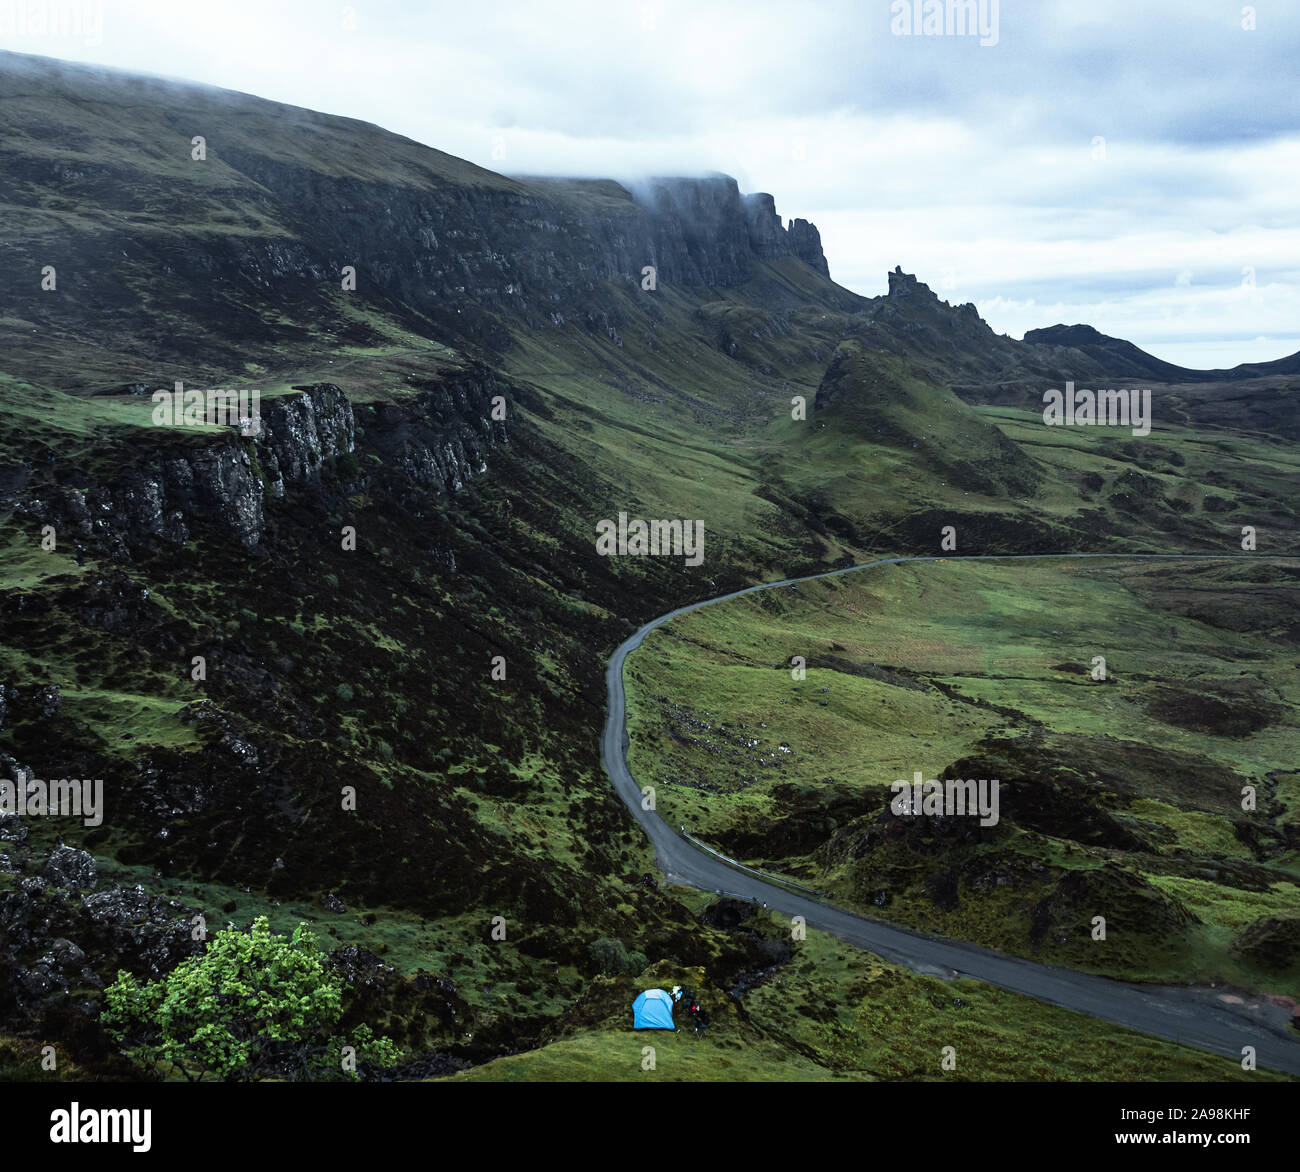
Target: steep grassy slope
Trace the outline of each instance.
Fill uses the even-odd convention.
[[[102,827],[37,817],[5,821],[0,870],[5,936],[1,1011],[9,1027],[54,1037],[98,1071],[117,1071],[94,1017],[97,990],[121,966],[153,977],[198,947],[187,927],[197,913],[214,927],[268,912],[281,927],[305,917],[344,947],[336,962],[359,974],[355,1006],[416,1054],[436,1049],[469,1061],[523,1045],[595,972],[587,943],[611,934],[659,954],[704,959],[684,909],[641,881],[652,860],[596,764],[603,649],[654,611],[757,572],[840,553],[750,494],[755,479],[698,425],[733,413],[749,379],[712,377],[735,365],[703,337],[690,345],[705,369],[646,418],[618,380],[664,387],[699,299],[671,281],[708,268],[720,291],[770,265],[769,296],[798,301],[800,259],[746,255],[750,224],[729,180],[703,188],[701,214],[741,213],[731,263],[688,248],[619,188],[612,215],[648,236],[637,252],[661,263],[663,307],[604,280],[583,290],[572,277],[591,260],[615,271],[597,236],[538,193],[362,126],[203,90],[126,86],[58,66],[7,74],[0,104],[24,134],[7,140],[4,197],[27,230],[4,241],[9,271],[38,278],[5,285],[4,490],[0,744],[6,775],[103,777],[108,807]],[[709,515],[708,565],[597,558],[594,522],[623,510],[699,512]],[[511,294],[491,270],[552,283],[556,318],[587,302],[671,326],[658,371],[603,359],[626,354],[616,326],[582,316],[569,330],[532,308],[513,319],[517,343],[494,324]],[[218,427],[156,428],[146,391],[171,382],[261,387],[265,433],[251,441]],[[334,220],[338,205],[384,199],[431,234],[420,243]],[[352,298],[327,271],[335,231],[371,255]],[[478,339],[509,348],[514,367],[554,380],[546,389],[462,353]],[[528,209],[555,218],[545,254],[508,241]],[[206,171],[177,127],[192,116],[212,146]],[[58,842],[95,859],[60,871]],[[56,265],[57,289],[41,292],[38,261]],[[811,269],[806,284],[853,302]]]

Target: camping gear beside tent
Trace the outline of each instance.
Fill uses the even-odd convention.
[[[673,1018],[673,999],[670,994],[661,989],[651,989],[641,993],[633,1002],[634,1029],[657,1029],[676,1030]]]

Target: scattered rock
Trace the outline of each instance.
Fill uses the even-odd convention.
[[[96,865],[93,858],[88,852],[65,846],[59,846],[53,850],[46,860],[43,872],[44,877],[56,886],[76,890],[86,890],[94,887],[97,875]]]
[[[54,960],[60,968],[64,968],[79,964],[85,960],[85,953],[73,942],[63,937],[58,937],[53,941],[51,952]]]

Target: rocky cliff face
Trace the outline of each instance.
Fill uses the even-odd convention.
[[[654,179],[628,188],[605,182],[538,181],[508,189],[446,188],[435,193],[413,186],[366,183],[348,179],[329,181],[299,164],[241,149],[227,155],[239,171],[269,192],[306,247],[270,248],[251,243],[237,258],[237,266],[269,284],[291,278],[317,279],[354,263],[360,279],[380,286],[392,298],[443,324],[453,335],[491,343],[501,338],[490,324],[469,320],[466,303],[536,325],[554,324],[554,314],[572,315],[585,309],[598,281],[640,284],[644,266],[655,266],[658,283],[692,287],[733,287],[751,279],[756,260],[795,256],[829,277],[816,227],[800,219],[783,229],[770,194],[742,195],[731,177]]]
[[[823,276],[829,278],[829,268],[821,246],[820,234],[814,225],[803,219],[791,219],[788,229],[783,228],[772,195],[765,193],[755,193],[744,197],[746,214],[748,222],[751,248],[756,255],[765,259],[793,256],[808,264]]]
[[[255,439],[255,450],[267,489],[273,497],[284,497],[286,478],[290,483],[318,479],[322,461],[354,452],[355,443],[355,423],[352,404],[344,393],[331,383],[299,388],[303,393],[274,400],[262,422],[262,431]]]
[[[490,370],[479,366],[452,380],[432,380],[420,388],[419,396],[407,404],[373,404],[365,409],[365,444],[409,484],[449,493],[459,492],[474,477],[488,471],[488,451],[509,442],[505,421],[493,418],[493,400],[507,391]]]
[[[802,219],[795,219],[790,222],[788,233],[792,255],[808,264],[825,277],[830,278],[828,265],[822,249],[820,234],[814,224]]]
[[[247,450],[232,439],[201,448],[151,452],[129,469],[105,482],[62,483],[42,489],[16,505],[15,516],[54,527],[57,538],[102,550],[115,557],[128,557],[128,542],[153,538],[178,545],[190,540],[187,518],[206,515],[217,517],[247,547],[258,544],[263,526],[262,491]]]
[[[368,477],[357,462],[340,462],[358,451],[356,409],[346,394],[333,383],[300,387],[265,406],[258,435],[243,439],[234,430],[203,445],[161,448],[145,452],[128,470],[104,481],[79,477],[36,492],[17,504],[15,513],[40,525],[53,525],[59,538],[127,560],[134,545],[152,539],[180,545],[190,540],[193,520],[203,517],[225,528],[246,548],[256,548],[263,539],[266,499],[280,499],[295,488],[320,493],[322,470],[329,465],[344,490],[364,491]],[[376,454],[392,473],[422,487],[452,494],[486,470],[488,450],[507,442],[506,423],[490,419],[492,397],[504,391],[486,368],[471,366],[449,378],[431,379],[418,395],[398,403],[369,404],[360,408],[367,424],[361,449]]]
[[[38,124],[61,145],[56,157],[27,135],[0,139],[0,208],[76,207],[79,215],[48,232],[0,233],[0,272],[58,272],[57,289],[0,287],[0,345],[16,353],[6,370],[36,382],[66,368],[70,346],[128,350],[139,362],[125,379],[170,361],[189,382],[201,381],[192,371],[244,370],[248,361],[279,370],[285,350],[328,338],[342,344],[374,345],[389,323],[491,360],[512,348],[521,331],[577,328],[598,333],[623,327],[608,285],[639,291],[646,266],[653,266],[659,286],[704,291],[742,286],[774,260],[804,262],[824,278],[829,272],[815,226],[797,219],[784,228],[770,194],[741,195],[735,180],[724,175],[632,181],[508,178],[371,126],[237,94],[0,54],[0,100],[16,125]],[[112,136],[87,136],[47,111],[92,110]],[[756,282],[750,298],[770,310],[791,308],[777,282]],[[205,158],[192,158],[191,136],[203,133]],[[824,295],[836,299],[845,292],[828,283]],[[811,286],[796,281],[805,301]]]

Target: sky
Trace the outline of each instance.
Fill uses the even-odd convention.
[[[948,0],[568,0],[353,0],[221,0],[0,0],[0,47],[216,85],[367,121],[509,175],[562,174],[616,177],[726,172],[746,191],[772,192],[779,214],[817,223],[834,280],[866,296],[886,291],[886,272],[899,264],[953,303],[972,301],[993,328],[1017,338],[1034,327],[1085,322],[1184,366],[1217,367],[1280,357],[1300,349],[1300,2],[1264,0],[1254,5],[1203,0],[966,0],[976,14],[972,32],[943,23]]]

